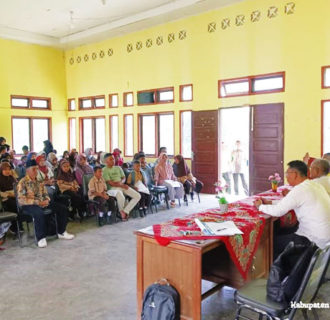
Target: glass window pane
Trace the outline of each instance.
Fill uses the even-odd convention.
[[[95,101],[95,107],[104,107],[105,105],[105,98],[96,98]]]
[[[92,119],[83,119],[83,148],[84,150],[87,148],[93,148],[92,137]]]
[[[32,99],[32,107],[34,108],[38,108],[47,109],[48,107],[48,100],[42,99]]]
[[[33,129],[33,142],[32,140],[33,149],[35,152],[39,152],[43,150],[44,146],[43,141],[48,140],[49,138],[49,126],[48,124],[49,120],[47,119],[32,119]]]
[[[111,116],[111,124],[110,122],[111,130],[111,146],[112,150],[111,151],[116,148],[119,148],[119,144],[118,129],[118,116]]]
[[[166,115],[167,114],[163,115],[159,115],[159,147],[166,147],[169,155],[174,155],[174,118],[172,114]]]
[[[96,152],[102,151],[104,152],[106,148],[105,147],[105,120],[104,118],[100,118],[95,120],[96,141],[95,145],[96,147]]]
[[[126,93],[125,96],[125,105],[128,106],[132,106],[133,104],[133,93]]]
[[[323,153],[327,153],[330,152],[330,101],[326,101],[328,102],[324,102],[323,107]]]
[[[159,91],[158,94],[159,101],[173,101],[174,99],[174,92],[171,88],[171,90],[165,91]]]
[[[182,89],[181,95],[181,100],[186,101],[191,101],[192,99],[192,86],[190,85],[186,85],[188,86],[183,86]]]
[[[253,90],[254,92],[265,91],[281,89],[283,88],[283,77],[281,76],[277,76],[279,77],[275,77],[260,79],[254,79],[253,82]]]
[[[191,153],[192,149],[191,144],[192,143],[191,128],[192,124],[191,123],[191,117],[192,113],[191,111],[181,112],[181,148],[182,156],[185,158],[191,158]]]
[[[330,87],[330,67],[328,68],[326,68],[324,72],[324,86],[326,87]]]
[[[75,99],[71,99],[69,102],[69,108],[71,111],[76,110],[76,108]]]
[[[92,106],[92,100],[90,99],[84,99],[82,100],[81,101],[81,108],[91,108]]]
[[[133,156],[133,115],[125,115],[125,155],[128,156]]]
[[[73,118],[68,121],[70,121],[69,124],[70,127],[69,128],[70,135],[69,140],[70,140],[69,143],[70,144],[69,147],[71,149],[76,148],[76,120],[77,119]]]
[[[30,148],[30,127],[29,123],[30,121],[29,119],[13,118],[12,123],[12,127],[13,145],[13,149],[18,153],[22,153],[22,148],[25,144],[26,145]]]
[[[221,96],[234,95],[242,94],[250,92],[249,91],[249,82],[246,80],[242,81],[229,83],[222,83],[221,88]]]
[[[12,103],[12,106],[17,107],[27,108],[29,105],[29,99],[25,98],[13,98],[11,99]]]
[[[112,95],[111,96],[111,107],[118,107],[118,95],[116,94]]]
[[[155,129],[155,116],[153,115],[145,115],[147,116],[142,116],[141,120],[142,130],[142,147],[145,154],[151,155],[155,155],[156,153],[156,149],[155,144],[156,146]]]

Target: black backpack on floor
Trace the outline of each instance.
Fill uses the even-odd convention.
[[[290,242],[281,254],[276,259],[271,267],[269,277],[267,283],[267,296],[272,300],[278,302],[284,302],[289,303],[294,297],[301,284],[302,280],[314,253],[317,248],[314,243],[307,245],[294,244],[293,242]]]
[[[179,294],[175,288],[169,284],[169,282],[165,279],[163,279],[149,286],[146,290],[144,295],[141,318],[143,320],[180,320],[180,298]]]

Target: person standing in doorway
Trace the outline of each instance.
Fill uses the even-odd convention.
[[[246,183],[245,180],[243,169],[244,164],[246,161],[243,150],[241,148],[241,144],[240,140],[237,140],[235,144],[235,148],[232,152],[233,175],[234,183],[234,187],[235,195],[239,195],[238,188],[238,177],[240,176],[243,188],[246,195],[248,195],[248,188]]]
[[[226,190],[228,194],[231,194],[231,159],[230,150],[229,150],[227,145],[226,145],[223,140],[221,143],[221,170],[222,176],[226,182],[227,186],[227,190]]]

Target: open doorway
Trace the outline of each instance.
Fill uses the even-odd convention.
[[[245,106],[243,107],[237,107],[220,109],[220,173],[221,181],[227,185],[228,200],[231,201],[246,197],[249,193],[249,160],[250,138],[250,106]]]

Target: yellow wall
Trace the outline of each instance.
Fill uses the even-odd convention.
[[[176,118],[175,125],[176,138],[175,149],[179,153],[179,111],[184,109],[203,110],[250,104],[285,102],[285,162],[295,158],[300,158],[307,151],[317,156],[321,153],[321,99],[330,98],[330,90],[321,90],[321,65],[330,65],[330,20],[327,14],[330,10],[330,1],[326,0],[302,1],[296,0],[294,14],[285,14],[285,5],[290,1],[253,0],[242,3],[121,37],[73,49],[66,52],[66,73],[68,98],[117,92],[120,96],[120,108],[100,110],[92,114],[115,114],[134,113],[135,127],[134,148],[137,152],[137,113],[152,111],[175,111]],[[217,80],[222,79],[275,72],[286,71],[286,89],[284,93],[268,94],[234,98],[218,99],[217,90]],[[166,105],[122,107],[122,92],[169,86],[175,85],[175,103]],[[194,83],[194,102],[178,102],[180,84]],[[261,16],[259,22],[251,22],[250,15],[255,10],[260,10]],[[273,18],[267,17],[269,7],[275,5],[278,9],[278,15]],[[236,15],[245,15],[245,23],[241,26],[235,26]],[[216,22],[218,28],[212,34],[207,31],[209,22]],[[87,111],[69,112],[70,116],[86,116],[92,113]],[[230,27],[224,30],[221,27],[221,21],[226,18],[230,18]],[[178,40],[178,32],[186,29],[187,39]],[[120,117],[120,146],[123,147],[123,125]],[[170,44],[167,40],[167,34],[175,32],[175,41]],[[165,42],[160,46],[155,44],[157,36],[163,36]],[[144,47],[140,50],[135,49],[137,41],[142,41]],[[146,48],[146,42],[150,37],[153,41],[152,47]],[[129,43],[133,44],[133,51],[128,53],[126,49]],[[110,47],[115,53],[110,57],[106,54]],[[103,58],[98,57],[101,49],[106,53]],[[87,63],[83,58],[86,53],[90,57]],[[91,56],[94,51],[98,55],[94,61]],[[80,63],[76,63],[79,55],[82,59]],[[106,124],[108,129],[109,121],[108,116]]]
[[[119,114],[120,146],[123,149],[123,113],[134,113],[134,151],[138,151],[137,120],[137,113],[171,111],[175,111],[175,152],[179,152],[179,109],[205,110],[250,104],[285,102],[285,162],[295,158],[301,158],[306,151],[317,156],[321,153],[321,113],[320,100],[330,98],[330,89],[321,89],[321,66],[330,64],[330,20],[328,16],[330,9],[330,0],[293,0],[295,7],[294,14],[285,14],[285,5],[291,1],[248,0],[235,5],[109,40],[65,51],[65,61],[62,65],[62,53],[58,50],[23,44],[11,41],[1,40],[0,46],[5,48],[0,51],[0,105],[5,137],[10,137],[10,122],[9,95],[12,93],[51,96],[53,100],[53,138],[55,146],[66,145],[67,140],[64,121],[67,116],[65,99],[85,96],[106,94],[106,110],[68,112],[69,117],[84,117],[92,115],[106,115],[106,132],[109,132],[109,114]],[[268,94],[234,98],[218,99],[217,80],[222,79],[268,73],[279,71],[286,71],[286,89],[284,93]],[[175,86],[175,103],[150,106],[123,107],[122,92],[133,91],[136,105],[136,90],[165,87]],[[194,102],[179,102],[179,84],[194,83]],[[120,108],[108,109],[108,93],[119,93]],[[266,17],[270,6],[276,6],[279,10],[277,16],[273,18]],[[251,23],[250,14],[257,9],[262,14],[259,21]],[[245,15],[244,26],[235,26],[236,15]],[[212,22],[216,22],[218,28],[212,33],[208,32],[208,24]],[[230,19],[230,27],[222,30],[221,23],[224,18]],[[179,33],[182,29],[188,33],[185,39],[179,41]],[[170,44],[166,38],[172,31],[175,35],[175,40]],[[164,43],[160,46],[155,43],[158,36],[163,36]],[[146,42],[149,38],[153,40],[152,47],[146,48]],[[127,53],[127,46],[130,42],[133,46],[133,52]],[[141,50],[136,49],[137,41],[142,41],[143,46]],[[113,56],[107,56],[110,48],[114,51]],[[87,53],[89,59],[86,63],[83,58]],[[102,59],[99,54],[102,49],[105,55]],[[95,60],[91,59],[94,51],[97,56]],[[109,136],[105,141],[109,147]],[[77,63],[78,56],[82,62]]]
[[[66,88],[64,55],[61,50],[35,45],[27,44],[15,41],[0,39],[0,117],[1,121],[0,132],[0,136],[6,137],[8,144],[12,145],[11,120],[11,116],[27,116],[52,117],[52,139],[54,144],[59,151],[67,149],[67,115]],[[19,95],[49,97],[52,99],[52,111],[40,110],[23,110],[11,109],[10,95]],[[16,150],[19,154],[22,150]]]

